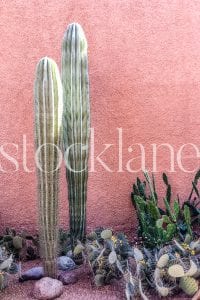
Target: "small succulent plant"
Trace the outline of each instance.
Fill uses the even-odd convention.
[[[39,236],[35,235],[34,236],[29,234],[24,231],[17,233],[15,229],[6,228],[5,233],[4,235],[0,236],[0,247],[2,247],[6,249],[8,253],[9,253],[14,255],[16,259],[25,260],[31,260],[35,259],[39,257],[39,242],[38,237]]]
[[[168,272],[169,276],[177,280],[178,278],[179,280],[179,287],[183,292],[189,296],[193,296],[197,291],[198,289],[198,281],[194,278],[197,273],[199,272],[199,268],[194,261],[190,260],[190,265],[189,269],[185,271],[184,269],[186,266],[186,262],[184,262],[180,257],[179,262],[180,260],[179,264],[176,264],[172,265],[168,268]]]
[[[123,278],[125,287],[125,294],[127,300],[135,299],[139,297],[145,300],[149,300],[149,291],[157,292],[160,297],[167,297],[173,294],[177,294],[181,290],[190,297],[198,291],[198,282],[197,280],[200,276],[200,259],[199,255],[200,249],[200,239],[193,240],[191,235],[186,235],[185,240],[174,240],[170,243],[162,247],[157,246],[153,249],[141,245],[132,247],[124,234],[115,234],[109,229],[100,228],[87,235],[85,245],[79,241],[74,249],[74,256],[76,257],[81,255],[84,261],[88,263],[91,269],[93,276],[93,281],[97,287],[107,284],[114,278],[118,279]]]
[[[9,255],[5,248],[6,247],[0,247],[0,291],[7,287],[8,281],[8,274],[14,274],[18,272],[18,267],[16,263],[14,261],[13,254],[11,254]]]
[[[133,186],[133,190],[131,194],[132,202],[136,210],[139,223],[139,227],[138,234],[142,238],[145,245],[150,248],[153,248],[157,246],[161,246],[171,242],[174,237],[180,237],[183,239],[188,233],[191,237],[193,234],[192,229],[192,225],[194,222],[193,213],[191,207],[192,206],[191,201],[185,201],[183,205],[180,204],[180,200],[175,200],[173,204],[171,202],[171,186],[169,183],[167,175],[163,172],[163,180],[166,186],[166,195],[164,199],[165,209],[160,208],[158,205],[158,198],[155,185],[155,180],[153,175],[151,179],[148,173],[144,171],[144,175],[146,180],[142,182],[138,177],[136,182]],[[193,184],[193,191],[198,192],[197,187],[197,183],[200,175],[200,171],[195,177]],[[147,184],[149,188],[150,196],[146,191]]]
[[[74,254],[75,258],[81,254],[86,262],[88,263],[91,269],[92,273],[94,277],[94,282],[96,286],[101,286],[107,284],[114,278],[118,279],[122,277],[125,271],[128,257],[132,250],[125,235],[122,233],[115,234],[111,231],[113,230],[100,228],[92,232],[87,235],[85,245],[79,242],[74,249]]]
[[[187,237],[188,243],[175,240],[167,246],[153,249],[148,249],[144,247],[139,248],[135,247],[133,249],[135,265],[132,269],[129,267],[124,274],[128,272],[130,276],[126,276],[126,295],[127,299],[134,299],[139,296],[143,299],[148,299],[148,288],[152,289],[157,292],[160,297],[166,297],[178,293],[181,289],[187,296],[192,296],[198,291],[198,282],[197,280],[200,276],[200,260],[197,249],[199,248],[200,242],[198,239],[193,241]],[[128,262],[131,260],[129,255]]]

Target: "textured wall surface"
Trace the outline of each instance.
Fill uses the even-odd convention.
[[[89,43],[89,65],[90,73],[92,126],[95,132],[94,155],[96,156],[104,150],[106,144],[113,144],[101,156],[102,160],[107,163],[112,172],[106,171],[96,158],[95,162],[95,172],[90,172],[88,195],[88,227],[103,226],[133,227],[135,218],[130,201],[130,194],[132,183],[138,174],[126,171],[126,163],[133,158],[138,157],[130,164],[133,169],[140,168],[140,154],[139,147],[132,147],[132,153],[129,146],[135,143],[144,144],[146,168],[152,169],[152,144],[170,143],[175,150],[175,159],[180,146],[186,143],[192,143],[199,147],[200,117],[200,2],[193,0],[151,0],[138,1],[134,0],[67,0],[1,0],[0,5],[0,30],[1,34],[0,45],[0,142],[1,146],[0,159],[0,225],[23,226],[32,229],[36,227],[37,204],[36,206],[36,178],[34,169],[33,124],[33,83],[36,63],[42,57],[47,55],[55,59],[60,66],[62,36],[67,25],[74,21],[79,22],[83,27]],[[174,188],[175,195],[178,191],[184,200],[190,190],[190,183],[193,176],[192,172],[183,172],[175,160],[175,173],[169,173],[169,178]],[[157,178],[161,202],[164,191],[161,184],[160,171],[169,169],[169,150],[165,147],[159,149]],[[187,145],[184,151],[184,167],[191,170],[199,167],[199,160],[192,145]],[[68,219],[67,192],[63,170],[61,192],[61,223],[67,225]],[[118,159],[118,127],[123,129],[123,145],[122,166],[123,172],[119,172]],[[23,134],[27,141],[27,167],[33,171],[24,170],[23,161]],[[11,162],[3,151],[3,150],[16,160]],[[15,170],[19,165],[19,170]]]

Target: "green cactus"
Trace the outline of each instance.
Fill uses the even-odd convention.
[[[165,208],[158,207],[158,199],[155,186],[155,181],[152,175],[152,180],[147,172],[144,172],[144,175],[148,184],[150,193],[148,196],[145,189],[146,185],[146,181],[142,182],[138,177],[135,184],[133,184],[133,190],[131,194],[132,202],[136,210],[139,224],[138,231],[138,235],[142,238],[145,245],[149,247],[154,247],[158,245],[163,245],[169,242],[174,238],[179,236],[183,241],[186,234],[189,234],[192,239],[193,234],[192,230],[192,226],[198,218],[198,212],[196,207],[194,213],[194,203],[190,201],[185,201],[182,207],[180,204],[180,199],[176,200],[170,204],[171,200],[171,186],[169,183],[167,175],[163,172],[163,181],[167,187],[166,196],[164,199]],[[199,170],[195,176],[193,184],[193,189],[198,196],[197,183],[200,177],[200,172]],[[197,206],[198,203],[195,202]]]
[[[15,249],[20,250],[22,249],[23,245],[23,238],[19,236],[15,236],[14,238],[13,236],[13,245]]]
[[[74,23],[69,25],[64,35],[62,47],[62,76],[64,103],[63,124],[63,135],[65,156],[66,172],[66,176],[68,184],[70,223],[70,230],[72,243],[72,247],[76,245],[76,240],[82,240],[85,238],[86,230],[86,205],[87,191],[88,169],[89,140],[90,130],[89,87],[88,66],[87,51],[87,42],[83,30],[79,24]]]
[[[113,234],[113,232],[109,229],[99,228],[87,235],[85,247],[81,246],[79,241],[74,250],[75,259],[81,252],[85,260],[89,265],[94,276],[94,283],[99,286],[109,283],[113,279],[119,279],[123,276],[123,271],[127,266],[127,261],[129,254],[131,255],[133,253],[132,248],[128,242],[126,236],[122,233]]]
[[[194,279],[194,278],[187,276],[180,278],[180,282],[179,285],[182,290],[189,296],[193,296],[198,290],[198,284],[197,280]]]
[[[133,203],[136,208],[137,213],[139,222],[139,229],[138,234],[143,238],[145,245],[149,247],[153,247],[156,245],[161,245],[171,241],[177,232],[177,227],[175,223],[171,219],[171,218],[166,215],[161,214],[160,210],[155,202],[156,201],[151,200],[152,198],[144,200],[141,196],[135,195],[134,194]]]
[[[105,240],[110,239],[111,239],[112,235],[112,231],[110,229],[106,229],[102,231],[101,234],[101,238]]]
[[[170,204],[171,200],[171,185],[169,184],[167,175],[164,173],[163,174],[163,180],[166,185],[167,188],[166,193],[166,199],[169,204]]]
[[[178,220],[181,209],[179,202],[176,200],[175,199],[173,207],[174,211],[175,220]]]
[[[179,264],[175,264],[171,266],[168,269],[168,273],[171,277],[176,278],[180,278],[184,276],[185,275],[184,270],[184,268]]]
[[[11,235],[4,235],[3,240],[3,242],[9,242],[13,240],[13,236]]]
[[[105,283],[105,276],[101,274],[97,274],[96,276],[95,274],[94,281],[95,285],[98,287],[103,286]]]
[[[23,231],[21,232],[16,233],[16,231],[14,230],[6,230],[5,234],[1,236],[0,237],[0,246],[1,248],[5,248],[9,253],[13,253],[14,257],[17,259],[24,260],[29,259],[27,260],[38,258],[39,256],[39,248],[38,237],[37,235],[33,236]]]
[[[8,286],[9,280],[8,280],[11,274],[15,274],[19,273],[19,266],[13,260],[13,254],[10,254],[10,252],[8,252],[4,246],[2,248],[0,245],[0,292]],[[0,297],[1,299],[1,295]]]
[[[97,235],[95,231],[88,233],[86,237],[88,240],[96,240],[97,239]]]
[[[75,247],[73,252],[75,256],[81,254],[82,252],[85,248],[82,244],[77,244]]]
[[[169,287],[159,286],[157,283],[156,285],[156,289],[159,295],[159,296],[163,297],[167,297],[170,293],[170,288]]]
[[[188,234],[192,235],[191,222],[191,216],[189,207],[186,205],[185,204],[183,212],[185,221],[187,228],[187,230]]]
[[[8,278],[8,274],[5,272],[0,272],[0,291],[4,289],[5,287],[6,289]]]
[[[175,215],[170,206],[170,204],[167,199],[168,198],[164,198],[164,201],[166,209],[166,214],[170,217],[173,222],[176,222],[176,218]]]
[[[67,252],[71,250],[71,245],[70,234],[67,230],[63,230],[61,227],[59,230],[59,239],[58,237],[59,243],[58,247],[59,249],[59,255],[62,256],[67,254]]]
[[[148,212],[155,221],[161,217],[159,210],[157,206],[152,200],[149,200],[147,203],[147,208]]]
[[[159,259],[157,262],[156,266],[159,268],[163,268],[166,267],[167,263],[168,264],[170,258],[168,254],[163,254]]]
[[[170,241],[172,240],[176,233],[177,232],[176,225],[172,223],[171,223],[167,225],[167,230],[166,228],[167,234],[167,240]]]
[[[40,240],[41,256],[43,260],[45,275],[55,278],[57,277],[57,266],[56,262],[57,256],[58,226],[58,190],[59,170],[60,160],[61,158],[59,149],[61,141],[62,108],[62,87],[59,73],[57,65],[52,59],[45,57],[40,60],[37,66],[36,73],[36,77],[34,90],[35,104],[35,142],[37,158],[38,192],[39,214]]]
[[[157,199],[157,194],[155,188],[155,183],[154,176],[152,176],[152,181],[147,171],[144,171],[144,175],[146,179],[149,186],[149,187],[151,194],[151,198],[155,204],[157,204],[158,198]]]

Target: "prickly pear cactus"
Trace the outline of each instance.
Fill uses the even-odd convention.
[[[14,238],[13,236],[13,245],[15,249],[20,250],[22,249],[23,245],[23,238],[19,236],[15,236]]]
[[[189,296],[193,296],[198,290],[198,284],[197,280],[194,279],[194,278],[187,276],[180,278],[180,282],[179,285],[182,290]]]
[[[8,274],[15,274],[19,272],[19,267],[16,262],[13,261],[13,254],[9,254],[5,248],[0,246],[0,291],[1,291],[7,287],[9,281],[8,279],[10,275]]]
[[[63,108],[62,95],[62,87],[59,73],[57,65],[52,59],[45,57],[40,60],[37,66],[35,85],[35,135],[36,157],[38,181],[38,192],[39,214],[40,238],[41,258],[42,256],[46,276],[57,278],[57,252],[58,230],[58,186],[61,152],[60,150],[61,138],[62,106]]]
[[[157,263],[157,267],[159,268],[163,268],[166,267],[169,261],[169,259],[170,259],[168,254],[163,254],[159,259]]]
[[[94,282],[97,287],[103,286],[105,283],[105,276],[101,274],[96,274],[94,278]]]
[[[170,293],[170,288],[162,286],[156,285],[156,289],[158,293],[161,297],[167,297]]]
[[[114,278],[119,279],[123,276],[124,270],[127,265],[128,254],[132,249],[128,242],[127,238],[123,233],[113,234],[112,230],[106,229],[101,228],[87,235],[86,242],[84,246],[78,243],[73,252],[75,261],[77,256],[81,253],[88,263],[91,269],[94,276],[94,282],[96,286],[101,286],[107,284]]]
[[[0,291],[6,288],[7,287],[8,277],[7,273],[5,272],[0,272]]]
[[[185,275],[183,267],[179,264],[175,264],[171,266],[168,269],[168,273],[171,277],[175,278],[179,278],[184,276]]]
[[[102,231],[101,234],[101,238],[105,240],[110,239],[111,239],[112,235],[112,231],[108,229],[106,229]]]

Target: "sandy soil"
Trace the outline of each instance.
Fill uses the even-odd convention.
[[[125,298],[123,290],[123,283],[119,281],[114,282],[112,285],[101,287],[103,288],[97,288],[92,285],[91,280],[90,274],[83,269],[80,269],[80,279],[76,284],[72,285],[65,286],[63,295],[58,300],[120,300],[124,300]],[[23,283],[19,283],[17,276],[12,275],[9,279],[9,286],[2,292],[0,292],[0,300],[33,300],[32,292],[34,284],[34,281],[28,281]],[[31,262],[27,262],[23,264],[23,271],[24,271],[34,266],[39,266],[41,261],[33,261]],[[180,299],[187,300],[192,299],[181,295],[178,296],[167,299],[170,300]],[[160,298],[158,298],[153,295],[149,297],[149,300],[156,300]]]
[[[79,280],[76,284],[72,285],[65,286],[63,295],[58,299],[61,300],[110,300],[125,299],[123,293],[123,289],[122,285],[118,282],[114,283],[111,287],[111,285],[100,288],[94,287],[91,282],[90,275],[83,270]],[[23,283],[19,283],[17,276],[12,275],[9,279],[9,286],[2,292],[0,292],[0,300],[33,300],[32,293],[33,288],[34,284],[34,281],[28,281]],[[23,271],[24,271],[34,266],[40,265],[40,262],[33,261],[35,262],[27,262],[23,264]]]

